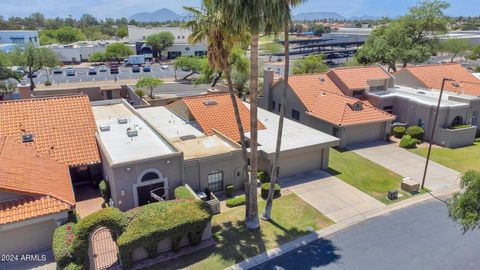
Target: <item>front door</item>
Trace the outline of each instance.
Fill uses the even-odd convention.
[[[151,197],[151,191],[156,189],[163,188],[164,188],[166,183],[162,182],[160,183],[156,183],[148,185],[137,187],[138,201],[138,206],[140,206],[156,202],[158,201]],[[157,191],[154,193],[157,195],[161,195],[158,193],[162,191]]]

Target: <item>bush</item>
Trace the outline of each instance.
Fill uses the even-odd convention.
[[[263,171],[258,171],[257,174],[257,179],[261,181],[263,183],[268,183],[270,182],[270,178],[268,174],[269,173],[267,173]]]
[[[73,260],[73,256],[71,252],[71,244],[75,236],[74,234],[75,224],[71,223],[67,223],[67,224],[60,226],[56,228],[54,233],[53,238],[52,248],[54,257],[59,267],[63,269]]]
[[[226,202],[226,206],[230,208],[236,207],[238,206],[245,205],[245,195],[241,195],[227,200]]]
[[[409,135],[404,135],[401,140],[400,143],[400,147],[409,149],[410,148],[415,148],[418,143],[420,143],[421,142],[417,139],[413,138]]]
[[[103,198],[105,202],[106,203],[108,204],[111,197],[110,188],[109,183],[107,181],[103,180],[101,180],[99,184],[99,188],[101,192]]]
[[[52,84],[52,82],[50,81],[45,81],[44,85],[47,86],[51,86]]]
[[[397,126],[393,128],[392,133],[394,136],[394,137],[398,138],[402,138],[406,133],[406,128],[402,126]]]
[[[263,199],[267,199],[269,191],[270,185],[270,183],[265,183],[261,185],[261,196]],[[274,198],[276,198],[280,197],[281,193],[281,188],[279,184],[275,184],[274,194]]]
[[[419,140],[423,140],[424,134],[424,129],[418,126],[410,126],[406,131],[406,135],[408,135],[415,139]]]
[[[229,196],[229,198],[233,196],[234,186],[232,185],[227,185],[226,188],[226,194],[228,198]]]
[[[176,199],[183,200],[193,200],[195,199],[195,195],[185,186],[178,186],[174,191],[174,195]]]

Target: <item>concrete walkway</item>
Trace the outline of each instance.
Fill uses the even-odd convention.
[[[331,219],[336,222],[340,222],[346,219],[361,215],[364,213],[384,206],[385,205],[372,197],[324,171],[316,171],[306,174],[301,174],[294,177],[282,179],[280,180],[282,187],[287,188],[301,198]]]
[[[350,147],[354,152],[386,168],[404,177],[409,177],[413,180],[421,183],[423,175],[426,159],[418,155],[414,154],[391,143],[383,142],[376,142],[374,143],[363,144]],[[442,189],[458,187],[460,173],[456,171],[430,160],[425,183],[426,187],[433,191]]]

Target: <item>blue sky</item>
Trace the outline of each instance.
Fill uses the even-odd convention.
[[[182,13],[182,6],[198,6],[201,0],[148,0],[144,1],[134,0],[0,0],[0,15],[5,17],[14,16],[27,16],[33,12],[38,11],[43,13],[48,17],[66,17],[70,15],[78,17],[85,13],[89,13],[98,17],[128,17],[139,12],[156,10],[162,8],[168,8],[178,13]],[[360,16],[364,15],[375,16],[396,16],[404,14],[409,7],[418,3],[418,0],[328,0],[310,0],[296,9],[295,13],[318,11],[334,11],[346,16]],[[480,9],[479,0],[449,0],[451,7],[446,13],[450,15],[475,15],[480,16]]]

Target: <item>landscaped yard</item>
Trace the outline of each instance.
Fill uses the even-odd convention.
[[[398,190],[400,194],[404,195],[401,199],[409,198],[412,195],[400,189],[400,187],[402,178],[403,177],[351,151],[345,151],[333,148],[330,151],[329,172],[333,175],[382,202],[388,204],[394,202],[387,199],[386,196],[388,191],[396,189]]]
[[[333,222],[319,212],[294,194],[290,193],[279,198],[274,201],[273,216],[274,221],[269,222],[261,221],[261,229],[258,231],[248,231],[244,229],[244,216],[245,210],[244,206],[230,209],[225,211],[220,214],[213,217],[212,224],[212,228],[215,239],[217,243],[214,247],[208,248],[194,254],[154,266],[147,269],[178,269],[182,268],[195,269],[223,269],[250,257],[254,256],[304,235],[310,233],[307,228],[311,227],[314,231],[320,229],[332,224]],[[259,213],[263,210],[265,203],[264,199],[259,198]]]
[[[458,171],[463,173],[469,170],[480,170],[480,138],[476,140],[475,144],[471,146],[453,149],[447,148],[432,148],[431,159],[432,160],[450,168]],[[417,154],[425,157],[427,156],[428,148],[419,148],[417,149],[411,149],[410,151]]]

